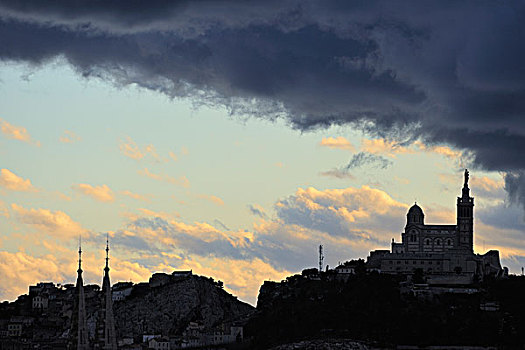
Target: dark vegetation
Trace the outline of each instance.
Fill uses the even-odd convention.
[[[265,282],[260,291],[256,314],[246,326],[244,335],[253,337],[254,346],[260,348],[305,339],[336,337],[349,338],[386,346],[399,344],[436,345],[493,345],[503,349],[525,349],[525,277],[511,276],[506,280],[486,281],[478,286],[479,292],[472,294],[459,294],[445,293],[437,295],[415,296],[411,288],[400,287],[400,278],[395,276],[359,273],[351,276],[347,281],[336,280],[333,275],[323,273],[320,279],[310,278],[311,274],[290,276],[281,283]],[[499,306],[498,311],[484,311],[479,307],[488,301]]]

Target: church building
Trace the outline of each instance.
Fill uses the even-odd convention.
[[[69,349],[78,350],[90,350],[94,349],[113,350],[117,350],[117,341],[115,327],[115,322],[113,312],[113,304],[109,272],[109,238],[106,239],[106,261],[103,280],[101,298],[100,297],[101,304],[96,313],[97,317],[97,325],[96,334],[89,335],[87,324],[87,317],[86,304],[82,274],[83,271],[81,265],[82,249],[79,241],[77,280],[75,291],[75,300],[74,311],[72,315]]]
[[[470,196],[469,179],[469,172],[465,169],[463,186],[461,196],[457,198],[457,219],[455,224],[425,224],[425,216],[423,211],[416,203],[409,209],[405,228],[401,235],[401,243],[396,243],[392,238],[391,250],[378,250],[370,252],[367,262],[368,269],[377,270],[383,273],[406,274],[412,274],[417,269],[421,269],[427,276],[427,282],[438,284],[461,283],[469,284],[475,279],[480,280],[489,275],[497,277],[504,274],[499,257],[499,251],[491,250],[482,255],[474,253],[473,245],[474,235],[474,198]]]

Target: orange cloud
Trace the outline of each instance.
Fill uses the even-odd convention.
[[[21,252],[12,253],[4,251],[0,251],[0,284],[2,287],[0,290],[0,300],[14,300],[19,294],[27,294],[29,285],[33,284],[39,281],[62,281],[62,276],[60,268],[52,254],[40,258],[34,257],[25,253]]]
[[[321,146],[330,148],[335,149],[341,149],[353,151],[355,150],[355,147],[344,137],[340,136],[335,138],[332,137],[324,138],[324,136],[319,144]]]
[[[11,208],[15,213],[18,220],[20,222],[33,227],[40,231],[41,231],[55,237],[69,239],[78,237],[79,234],[88,234],[87,230],[83,228],[80,224],[76,222],[64,212],[60,211],[53,211],[46,209],[28,209],[16,204],[11,204]]]
[[[127,135],[126,141],[121,141],[119,147],[122,153],[126,156],[130,158],[138,160],[144,158],[145,154],[144,154],[133,140],[128,136]]]
[[[0,186],[1,186],[9,190],[16,191],[25,191],[23,192],[38,191],[34,188],[29,179],[25,179],[15,174],[9,170],[4,168],[0,170]]]
[[[6,137],[24,142],[35,145],[39,147],[41,142],[33,140],[25,127],[13,125],[4,120],[0,119],[0,128],[2,132]]]
[[[65,130],[62,136],[59,138],[60,142],[65,143],[73,143],[81,140],[81,137],[80,137],[72,131],[66,130]]]
[[[124,191],[119,192],[123,195],[137,200],[149,202],[150,200],[148,196],[144,195],[137,194],[132,192],[128,190],[124,190]]]
[[[10,217],[10,215],[6,205],[3,201],[0,200],[0,216],[2,216],[8,218]]]
[[[125,141],[121,141],[119,147],[121,151],[125,156],[136,160],[140,160],[144,158],[149,155],[153,159],[158,162],[167,161],[167,159],[162,159],[158,154],[154,145],[150,144],[143,147],[143,149],[140,148],[131,137],[127,136]]]
[[[170,158],[174,161],[178,161],[179,157],[175,152],[171,151],[168,154]],[[180,157],[181,157],[185,156],[189,154],[189,152],[187,148],[183,146],[180,151]]]
[[[479,177],[473,176],[472,175],[471,182],[472,186],[470,187],[478,187],[488,192],[495,192],[504,188],[504,181],[503,179],[497,180],[492,179],[486,176]]]
[[[173,152],[171,150],[169,153],[170,158],[174,161],[177,161],[178,159],[177,155]]]
[[[415,153],[415,151],[406,147],[402,146],[397,143],[393,141],[388,141],[384,139],[362,139],[361,144],[361,150],[369,153],[380,154],[384,154],[391,157],[395,157],[395,154],[404,153]]]
[[[250,260],[224,259],[199,257],[196,259],[185,259],[179,269],[191,269],[194,273],[207,276],[212,276],[214,279],[223,281],[226,290],[237,296],[241,299],[255,305],[259,289],[262,284],[265,280],[269,280],[280,281],[292,273],[284,269],[276,269],[269,264],[257,258]]]
[[[361,144],[361,150],[369,153],[382,154],[395,158],[397,154],[412,154],[418,152],[434,153],[445,156],[445,157],[456,160],[463,161],[462,159],[468,157],[468,155],[461,151],[455,150],[450,147],[441,145],[429,146],[425,145],[422,141],[418,140],[408,145],[402,145],[394,141],[390,141],[381,138],[379,139],[362,139]]]
[[[159,155],[157,154],[156,149],[152,144],[150,144],[145,146],[145,153],[150,155],[157,161],[161,161],[161,159]]]
[[[201,194],[202,195],[197,195],[198,198],[206,200],[211,202],[217,205],[222,206],[224,205],[224,201],[219,197],[213,195],[209,195]]]
[[[460,159],[467,156],[464,152],[452,149],[451,147],[438,145],[436,146],[427,146],[420,141],[416,141],[414,144],[419,150],[427,152],[431,152],[442,155],[448,158],[453,159]]]
[[[96,186],[92,186],[88,184],[78,184],[71,187],[77,191],[86,195],[90,196],[96,200],[102,202],[110,202],[114,201],[114,196],[112,190],[106,185]]]
[[[144,215],[148,216],[164,218],[165,219],[171,217],[172,215],[168,213],[164,212],[158,212],[154,211],[144,208],[139,208],[138,210]]]
[[[41,256],[33,256],[24,252],[14,252],[0,251],[0,296],[0,300],[14,300],[19,295],[28,293],[28,285],[33,285],[41,281],[52,281],[56,283],[74,283],[76,278],[77,256],[76,250],[43,241],[43,246],[50,252]],[[136,282],[147,281],[153,271],[137,263],[121,259],[117,256],[112,256],[111,263],[111,278],[113,283],[120,281],[127,281],[132,280]],[[103,248],[95,251],[87,244],[83,246],[83,261],[84,279],[86,283],[101,283],[100,277],[104,264],[104,253]]]
[[[178,177],[180,178],[175,178],[168,175],[162,174],[156,174],[151,172],[146,168],[142,169],[144,170],[140,170],[139,169],[138,174],[151,178],[155,180],[169,183],[173,184],[187,188],[190,187],[190,183],[188,179],[184,176]]]
[[[313,210],[329,207],[333,212],[338,212],[349,221],[352,222],[361,217],[368,217],[373,213],[385,214],[391,212],[400,210],[405,211],[408,207],[406,204],[396,201],[384,191],[366,186],[359,188],[350,187],[342,189],[331,189],[321,190],[311,187],[305,189],[299,188],[295,194],[297,201],[301,203],[308,208]],[[282,205],[281,201],[276,205]]]

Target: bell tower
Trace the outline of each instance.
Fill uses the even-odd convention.
[[[464,185],[462,191],[462,196],[457,198],[457,232],[455,246],[467,250],[473,254],[473,216],[474,198],[470,196],[470,190],[468,186],[469,177],[469,173],[467,169],[465,169],[464,176]]]

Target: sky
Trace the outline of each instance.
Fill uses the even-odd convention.
[[[455,202],[461,191],[464,168],[471,170],[471,192],[475,199],[475,253],[498,249],[504,266],[517,274],[525,264],[525,68],[525,2],[484,1],[443,2],[340,1],[238,2],[226,1],[36,1],[0,1],[0,300],[13,300],[38,281],[75,282],[78,242],[81,235],[85,282],[101,284],[106,234],[111,240],[111,281],[146,281],[152,273],[185,269],[223,281],[227,291],[254,305],[263,280],[277,280],[317,265],[319,244],[324,245],[325,263],[334,268],[339,262],[366,257],[371,249],[388,249],[392,237],[399,242],[408,209],[415,201],[424,209],[426,223],[455,223]]]

